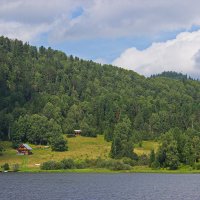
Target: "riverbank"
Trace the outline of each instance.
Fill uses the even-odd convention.
[[[72,169],[48,170],[41,170],[40,168],[36,169],[37,168],[31,168],[21,169],[17,172],[20,173],[114,173],[112,174],[119,173],[150,173],[169,174],[200,174],[200,170],[196,170],[191,168],[192,167],[187,167],[185,166],[181,168],[176,170],[162,169],[152,169],[146,166],[136,166],[129,170],[113,170],[102,168],[94,168],[76,169]],[[8,173],[13,171],[9,171],[6,173]],[[3,172],[4,171],[0,171],[1,172]]]

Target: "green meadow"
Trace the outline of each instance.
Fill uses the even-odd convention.
[[[103,135],[99,135],[95,138],[78,136],[71,138],[67,138],[69,150],[64,152],[58,152],[52,151],[50,147],[46,146],[39,145],[35,145],[29,144],[32,148],[32,155],[17,155],[16,150],[11,147],[11,142],[0,142],[0,144],[4,147],[5,151],[4,151],[2,156],[0,156],[0,165],[7,163],[10,165],[18,163],[20,166],[20,170],[25,171],[34,170],[32,171],[37,171],[40,169],[39,164],[50,160],[59,161],[65,158],[71,158],[76,160],[93,159],[100,158],[104,159],[108,159],[111,146],[111,142],[105,142]],[[139,155],[145,154],[149,154],[152,149],[158,149],[158,143],[151,141],[143,141],[141,146],[137,145],[134,149],[135,153]],[[77,170],[80,171],[88,171],[85,169],[83,170]],[[96,168],[94,171],[98,171]],[[71,171],[76,171],[75,169]],[[108,171],[110,170],[105,170]]]

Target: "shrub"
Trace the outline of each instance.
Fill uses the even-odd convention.
[[[96,158],[96,167],[99,168],[108,168],[108,163],[109,161],[101,159],[102,158],[98,158],[97,160]]]
[[[200,163],[195,163],[194,165],[194,169],[199,170],[200,170]]]
[[[158,160],[154,160],[156,161],[152,162],[150,167],[154,169],[159,169],[160,167],[160,162],[159,164]]]
[[[19,171],[19,164],[13,164],[12,166],[12,170],[15,172]]]
[[[123,163],[126,164],[130,165],[131,166],[136,166],[137,165],[137,161],[126,157],[124,158],[123,159]]]
[[[46,170],[53,170],[62,169],[62,166],[60,162],[52,161],[46,161],[48,162],[44,162],[41,166],[41,169]]]
[[[78,169],[83,169],[88,167],[88,164],[83,160],[79,160],[75,162],[75,167]]]
[[[10,164],[6,163],[0,167],[2,168],[2,169],[6,171],[10,169],[9,165]]]
[[[148,165],[149,163],[149,159],[147,155],[144,154],[138,157],[138,165],[142,166],[143,165]]]
[[[66,169],[75,169],[73,168],[81,169],[89,167],[94,168],[105,168],[113,170],[130,170],[131,168],[132,167],[128,164],[126,164],[119,160],[113,160],[115,159],[108,160],[104,160],[100,158],[96,159],[87,159],[83,161],[81,160],[75,162],[73,159],[63,159],[63,160],[59,162],[51,161],[45,162],[41,165],[41,169],[46,170]]]
[[[107,160],[97,159],[96,166],[96,167],[101,168],[105,168],[113,170],[127,170],[131,169],[131,166],[122,162],[123,161],[118,160],[110,159],[112,160]]]
[[[85,162],[88,167],[96,167],[97,163],[97,159],[85,159]]]
[[[56,137],[51,141],[51,145],[52,151],[61,151],[59,152],[63,151],[67,151],[68,150],[67,141],[63,139],[65,138],[62,137]]]
[[[75,168],[75,163],[73,159],[63,159],[61,162],[62,169],[71,169]]]
[[[110,160],[108,163],[108,164],[107,168],[113,170],[130,170],[131,168],[131,166],[127,164],[125,164],[121,161],[117,160]]]

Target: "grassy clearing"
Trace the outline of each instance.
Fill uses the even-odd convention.
[[[154,149],[156,152],[159,146],[159,143],[154,141],[144,141],[143,140],[142,145],[140,148],[138,143],[137,145],[136,143],[135,147],[134,152],[139,155],[140,155],[144,154],[149,155],[152,149]]]
[[[111,145],[111,143],[104,141],[104,140],[103,136],[99,136],[96,138],[92,138],[84,137],[78,136],[80,137],[70,138],[66,139],[68,140],[69,151],[63,152],[55,152],[51,151],[51,148],[45,148],[44,146],[40,145],[29,145],[34,149],[32,150],[33,154],[28,156],[21,155],[17,155],[15,150],[11,148],[11,143],[9,142],[1,142],[1,143],[6,150],[7,151],[3,152],[3,156],[0,156],[0,165],[1,165],[7,162],[7,163],[12,164],[16,163],[20,164],[22,170],[26,171],[27,169],[32,168],[39,168],[40,167],[34,164],[40,164],[46,161],[50,160],[54,160],[58,161],[64,159],[64,158],[83,159],[87,158],[89,159],[101,157],[102,158],[108,158],[109,156],[110,149]]]
[[[9,163],[11,165],[17,162],[21,167],[21,171],[40,171],[39,166],[35,164],[40,164],[46,161],[52,160],[59,161],[65,158],[69,158],[81,160],[88,158],[89,159],[95,159],[99,157],[103,159],[109,158],[109,154],[111,146],[111,142],[106,142],[101,134],[97,136],[99,137],[95,138],[83,137],[80,136],[72,138],[67,138],[68,141],[69,151],[63,152],[52,152],[50,148],[46,148],[41,145],[30,145],[33,149],[33,154],[28,156],[21,155],[17,155],[15,150],[11,148],[11,142],[0,142],[0,143],[6,150],[0,158],[0,166],[5,163]],[[141,147],[136,146],[135,151],[138,155],[145,154],[149,154],[152,148],[157,149],[158,143],[150,141],[144,141]],[[87,171],[89,170],[84,170]]]

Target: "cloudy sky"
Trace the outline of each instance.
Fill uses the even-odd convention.
[[[200,0],[174,0],[170,1],[162,0],[65,0],[0,0],[0,34],[12,38],[17,38],[26,41],[33,45],[51,47],[82,58],[103,63],[110,63],[124,68],[131,69],[146,76],[164,71],[175,71],[190,75],[196,78],[200,78]]]

